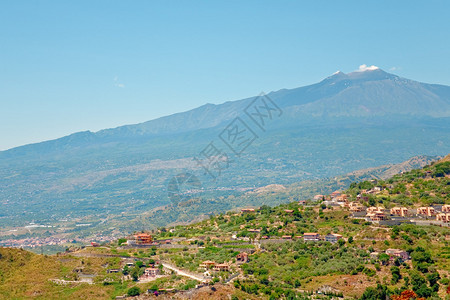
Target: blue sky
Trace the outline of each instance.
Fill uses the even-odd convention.
[[[450,4],[446,1],[257,1],[0,1],[0,151],[16,146],[60,137],[74,132],[86,130],[96,131],[101,129],[142,122],[162,116],[194,108],[206,103],[221,103],[283,88],[292,88],[317,82],[336,71],[351,72],[361,64],[376,65],[387,71],[418,81],[450,85],[450,23],[448,19]]]

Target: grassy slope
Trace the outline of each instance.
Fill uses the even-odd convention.
[[[0,268],[1,272],[0,297],[3,299],[20,299],[24,298],[43,299],[86,299],[90,298],[101,299],[109,299],[112,292],[113,287],[101,287],[96,285],[78,284],[63,286],[52,283],[49,279],[73,279],[73,268],[81,264],[81,260],[77,258],[60,258],[56,256],[48,256],[38,255],[24,250],[18,249],[0,248]],[[103,263],[100,259],[96,262],[92,259],[87,259],[85,263],[90,265],[91,271],[95,272],[99,270],[99,265]]]
[[[332,232],[340,233],[347,239],[352,237],[354,241],[341,246],[324,243],[309,245],[300,241],[263,245],[261,250],[251,256],[251,261],[243,267],[244,276],[237,287],[255,295],[252,289],[256,285],[260,292],[259,296],[279,295],[306,290],[314,290],[324,284],[332,285],[342,290],[346,296],[359,297],[366,287],[380,283],[388,285],[391,289],[398,288],[405,284],[404,279],[392,284],[390,267],[380,266],[374,274],[370,274],[370,270],[376,270],[377,262],[368,260],[368,254],[372,251],[384,251],[388,248],[398,248],[406,250],[413,250],[420,246],[426,249],[434,261],[428,265],[429,273],[438,271],[442,279],[449,278],[450,270],[450,260],[449,229],[440,227],[405,225],[397,227],[398,233],[394,234],[391,227],[379,227],[350,219],[348,210],[335,210],[322,207],[304,208],[293,202],[275,207],[265,206],[253,215],[231,212],[214,216],[207,220],[185,226],[177,226],[174,232],[161,231],[156,238],[184,237],[199,241],[203,240],[206,247],[202,249],[181,249],[159,250],[155,258],[162,258],[190,271],[199,271],[198,266],[204,260],[214,260],[218,262],[233,262],[238,249],[229,246],[232,233],[242,237],[256,238],[258,234],[252,233],[248,229],[260,229],[262,234],[276,238],[285,235],[294,236],[316,231],[323,235]],[[42,256],[18,249],[0,248],[0,297],[8,299],[29,298],[54,299],[81,299],[86,298],[107,299],[124,293],[134,283],[106,285],[100,284],[106,275],[106,268],[118,267],[118,259],[82,258],[67,256]],[[441,161],[425,168],[397,176],[383,183],[388,187],[385,194],[378,195],[373,199],[388,206],[406,203],[408,198],[411,205],[421,205],[435,198],[444,203],[450,203],[448,196],[448,178],[439,176],[438,172],[450,160],[448,156]],[[53,278],[71,280],[75,275],[72,269],[84,266],[86,272],[98,274],[95,285],[79,284],[61,286],[48,281]],[[152,283],[138,285],[144,289],[156,284],[160,287],[181,287],[188,282],[182,278],[172,276]],[[416,265],[409,263],[399,268],[403,278],[410,277]],[[354,184],[348,192],[354,195],[369,183]],[[270,197],[277,198],[276,192],[252,196],[258,198]],[[105,253],[118,253],[114,250],[94,249]],[[141,255],[137,250],[129,250],[129,255]],[[439,294],[443,296],[445,284],[441,283]],[[286,213],[284,209],[293,209],[295,214]],[[354,271],[361,265],[363,271]]]

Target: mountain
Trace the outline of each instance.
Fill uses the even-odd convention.
[[[441,85],[421,83],[390,74],[380,69],[360,71],[347,74],[338,72],[316,84],[293,89],[283,89],[267,95],[292,117],[305,116],[310,118],[337,117],[369,117],[394,115],[424,117],[436,117],[443,118],[450,117],[450,87]],[[78,133],[56,140],[14,148],[0,153],[4,157],[10,154],[56,149],[85,146],[98,143],[109,143],[122,140],[182,133],[217,127],[231,120],[241,114],[244,109],[255,97],[234,101],[229,101],[219,105],[207,104],[187,112],[179,113],[134,125],[128,125],[111,129],[107,129],[94,133],[88,131]]]
[[[61,219],[96,222],[100,219],[107,224],[112,216],[132,216],[170,203],[168,184],[174,176],[187,173],[197,177],[205,197],[219,197],[271,184],[287,184],[307,180],[315,180],[386,164],[398,163],[420,154],[435,156],[450,153],[450,87],[423,83],[399,77],[376,68],[365,71],[346,74],[338,72],[316,84],[293,89],[282,89],[262,96],[227,102],[219,105],[207,104],[192,110],[134,125],[129,125],[97,132],[81,132],[55,140],[20,147],[0,152],[0,200],[2,207],[0,214],[0,226],[17,226],[32,221],[51,224]],[[194,158],[206,160],[221,158],[213,178]],[[231,132],[238,127],[246,129],[245,143],[235,144]],[[179,191],[190,193],[189,187]]]

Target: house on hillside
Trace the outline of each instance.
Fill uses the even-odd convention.
[[[372,189],[376,192],[378,192],[382,191],[383,188],[380,186],[376,186]]]
[[[317,233],[304,233],[303,238],[304,242],[309,242],[307,241],[315,242],[320,241],[320,235]]]
[[[119,273],[121,271],[118,269],[107,269],[107,274],[115,273]]]
[[[249,261],[248,257],[248,253],[244,252],[239,253],[236,257],[236,262],[239,264],[245,263]]]
[[[241,209],[242,214],[243,213],[246,213],[255,212],[255,209],[251,208],[244,208],[246,209]]]
[[[314,201],[318,201],[323,199],[326,197],[323,195],[317,194],[319,195],[316,195],[313,197]]]
[[[385,213],[383,207],[368,207],[367,210],[366,218],[371,220],[372,221],[378,221],[387,220],[388,218]]]
[[[339,191],[335,191],[330,194],[331,198],[334,198],[342,195],[343,194]]]
[[[146,233],[140,233],[135,235],[136,244],[142,245],[147,244],[151,244],[152,242],[152,236]]]
[[[149,277],[154,277],[158,275],[160,275],[160,269],[152,267],[148,268],[146,268],[144,272],[144,276]]]
[[[442,208],[442,212],[446,213],[450,213],[450,205],[443,205]]]
[[[384,208],[382,207],[370,207],[368,208],[367,209],[367,213],[380,212],[384,212]]]
[[[224,263],[225,264],[219,264],[215,265],[214,270],[217,271],[229,271],[229,265]]]
[[[417,215],[425,215],[430,217],[431,216],[435,215],[435,209],[432,207],[421,207],[417,209]]]
[[[136,245],[136,240],[134,239],[128,239],[126,243],[128,244],[126,245],[133,246],[131,245]]]
[[[366,217],[370,219],[372,221],[380,221],[387,220],[388,218],[385,214],[385,213],[380,211],[376,211],[372,213],[367,213]]]
[[[200,267],[207,269],[209,269],[215,266],[217,264],[213,261],[203,261],[200,265]]]
[[[326,200],[327,201],[324,201],[321,203],[329,207],[338,207],[341,205],[338,202]]]
[[[357,200],[360,201],[368,201],[369,199],[369,197],[367,195],[363,194],[364,195],[358,194],[357,196]]]
[[[404,217],[406,217],[408,214],[408,208],[404,207],[393,207],[392,209],[391,207],[390,214],[393,215]]]
[[[365,208],[357,202],[349,202],[347,206],[351,212],[360,212],[364,211]]]
[[[332,243],[337,243],[339,239],[341,239],[343,236],[339,234],[329,234],[325,236],[325,241]]]
[[[450,222],[450,213],[441,213],[436,215],[436,220],[439,221],[446,223]]]
[[[387,249],[385,253],[391,257],[391,260],[397,258],[399,258],[403,260],[403,261],[407,260],[411,259],[410,258],[409,254],[405,251],[398,249]]]

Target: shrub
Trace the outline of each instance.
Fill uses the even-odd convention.
[[[136,296],[140,295],[141,291],[140,288],[135,286],[136,287],[130,287],[132,288],[128,289],[127,295],[130,296]]]

